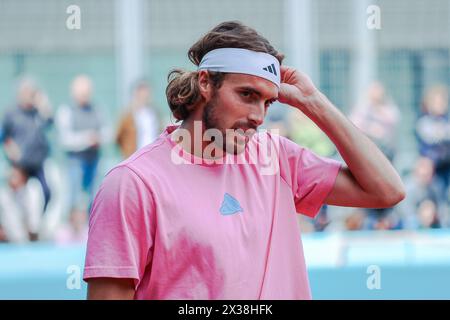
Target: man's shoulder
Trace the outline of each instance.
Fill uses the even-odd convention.
[[[292,152],[300,152],[306,148],[298,144],[291,140],[287,137],[281,135],[275,130],[263,130],[257,132],[252,139],[253,143],[252,147],[256,147],[260,148],[262,147],[269,148],[275,151],[279,155],[288,154]]]
[[[6,119],[10,119],[20,114],[21,112],[21,111],[18,107],[14,106],[10,106],[8,107],[7,107],[4,113],[4,118]]]
[[[170,149],[166,142],[164,138],[158,137],[155,141],[140,149],[133,153],[132,155],[115,166],[113,169],[117,167],[126,167],[130,169],[135,171],[139,171],[146,170],[146,171],[160,169],[165,165],[166,161],[165,161],[170,155]]]
[[[164,144],[164,140],[158,139],[154,142],[139,150],[125,160],[117,164],[106,172],[102,184],[104,189],[113,190],[114,192],[121,188],[124,190],[127,189],[127,192],[132,192],[137,189],[150,191],[152,193],[158,189],[158,181],[164,178],[162,174],[167,171],[164,167],[164,154],[168,153],[167,148]]]
[[[26,117],[22,111],[19,107],[9,107],[5,112],[2,119],[3,125],[10,126],[19,126],[23,125],[23,122]]]

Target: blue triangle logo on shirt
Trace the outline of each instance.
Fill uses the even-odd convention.
[[[222,204],[220,208],[220,213],[223,215],[230,215],[234,214],[238,212],[243,212],[243,210],[239,203],[234,197],[227,193],[226,194],[225,192],[224,197]]]

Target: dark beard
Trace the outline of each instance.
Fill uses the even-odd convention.
[[[219,127],[219,120],[217,116],[217,99],[216,92],[214,92],[212,97],[210,101],[205,105],[202,116],[202,120],[205,128],[205,130],[212,129],[216,129],[220,131],[222,135],[222,145],[220,146],[223,151],[226,152],[226,148],[225,131],[223,128]],[[212,137],[212,141],[215,141],[214,137]]]
[[[222,132],[223,130],[219,129],[217,125],[218,121],[216,113],[217,105],[216,100],[214,95],[213,98],[205,105],[202,116],[202,120],[206,130],[211,129],[213,128],[218,129]]]
[[[205,130],[212,129],[216,129],[220,131],[222,136],[222,145],[219,145],[223,152],[227,153],[226,136],[226,128],[220,127],[220,117],[217,111],[218,101],[217,93],[216,89],[215,89],[211,98],[209,102],[205,105],[202,116],[202,120],[205,128]],[[244,127],[254,128],[256,130],[257,128],[245,122],[246,123],[240,122],[236,122],[233,127],[227,129],[236,129],[235,127],[243,126]],[[231,153],[235,155],[238,154],[237,146],[238,145],[234,144],[233,149]],[[214,135],[211,140],[214,141]]]

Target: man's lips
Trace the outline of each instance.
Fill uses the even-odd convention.
[[[247,127],[237,127],[239,128],[234,128],[234,131],[242,135],[248,136],[249,137],[253,136],[256,132],[256,129]]]
[[[235,134],[237,135],[238,141],[241,140],[240,144],[241,143],[243,143],[247,144],[255,133],[256,131],[255,129],[251,128],[241,128],[243,127],[235,129],[234,130]]]

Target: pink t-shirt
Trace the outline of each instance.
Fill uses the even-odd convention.
[[[176,127],[170,125],[155,142],[145,147],[111,170],[106,176],[96,196],[92,207],[84,275],[84,279],[103,277],[135,279],[136,299],[311,299],[310,291],[296,212],[312,217],[316,215],[333,186],[340,167],[340,162],[320,157],[285,138],[264,133],[255,135],[246,147],[245,155],[258,147],[261,135],[272,144],[277,146],[276,157],[278,170],[264,171],[263,164],[257,161],[245,164],[197,163],[198,158],[181,154],[183,161],[173,161],[180,148],[170,139],[170,134]]]

